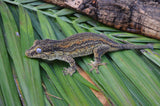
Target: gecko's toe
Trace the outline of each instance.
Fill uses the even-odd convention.
[[[97,74],[99,74],[98,66],[99,67],[101,65],[106,65],[108,63],[104,63],[93,61],[92,60],[90,64],[89,64],[92,68],[90,70],[91,73],[95,68]]]
[[[99,74],[99,70],[97,69],[96,68],[96,73]]]
[[[93,68],[92,68],[88,71],[91,72],[95,69]]]
[[[68,74],[67,69],[68,68],[64,68],[63,73],[65,75],[67,75]]]

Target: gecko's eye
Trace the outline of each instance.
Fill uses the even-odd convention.
[[[37,53],[41,53],[42,51],[42,49],[41,48],[37,48],[36,51]]]

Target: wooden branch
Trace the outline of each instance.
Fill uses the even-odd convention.
[[[61,6],[65,7],[72,8],[80,12],[84,13],[101,22],[107,25],[107,26],[111,26],[124,31],[141,34],[146,36],[158,39],[160,39],[160,1],[158,0],[43,0],[43,1],[55,4]]]

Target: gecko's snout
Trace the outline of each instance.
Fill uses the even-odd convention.
[[[39,52],[39,55],[36,51],[29,49],[25,51],[25,55],[30,58],[42,58],[42,59],[46,57],[46,55],[44,54],[40,54]]]
[[[32,56],[31,55],[31,53],[27,50],[26,49],[25,55],[28,57]]]

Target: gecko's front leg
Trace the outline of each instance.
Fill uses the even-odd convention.
[[[91,64],[88,65],[92,66],[92,69],[91,67],[90,72],[94,70],[95,69],[97,74],[98,73],[99,73],[98,67],[101,65],[106,65],[106,63],[101,63],[101,56],[106,53],[109,49],[109,46],[102,46],[98,47],[93,50],[94,56],[94,61],[91,61]]]
[[[65,67],[63,72],[64,74],[65,75],[69,74],[71,77],[73,74],[74,72],[75,74],[76,68],[75,60],[70,56],[61,56],[63,57],[59,60],[62,60],[68,63],[69,63],[70,67],[66,68]]]

